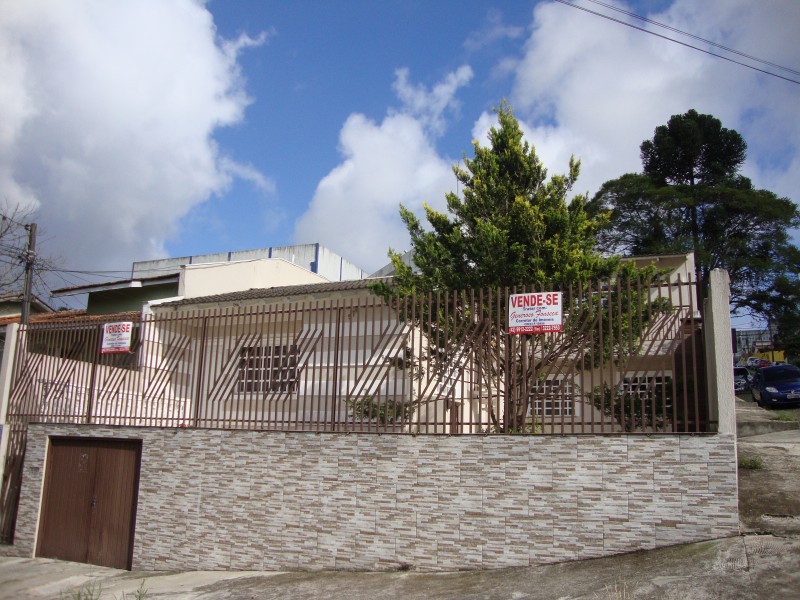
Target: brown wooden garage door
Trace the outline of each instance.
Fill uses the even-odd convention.
[[[38,538],[37,556],[45,557],[126,569],[131,569],[133,535],[134,531],[141,447],[141,441],[126,441],[78,438],[51,438],[49,447]]]

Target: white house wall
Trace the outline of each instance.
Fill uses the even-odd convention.
[[[191,298],[229,293],[256,288],[266,288],[327,282],[328,279],[309,270],[282,259],[255,259],[232,262],[212,263],[182,266],[178,294],[186,298]]]

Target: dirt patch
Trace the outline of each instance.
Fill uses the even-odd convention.
[[[758,458],[763,466],[759,469],[739,469],[739,504],[741,525],[745,532],[766,532],[780,535],[800,532],[800,444],[779,444],[759,441],[753,442],[745,438],[739,440],[739,457]]]

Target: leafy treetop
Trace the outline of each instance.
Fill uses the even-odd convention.
[[[697,278],[702,291],[706,289],[711,269],[722,268],[730,273],[732,307],[764,314],[769,310],[761,300],[761,290],[773,288],[778,278],[789,282],[800,266],[800,251],[790,242],[789,231],[800,226],[800,214],[794,203],[767,190],[754,189],[751,181],[738,172],[746,157],[746,143],[736,131],[723,128],[719,119],[691,110],[682,115],[673,115],[666,124],[656,128],[652,140],[645,140],[640,147],[643,166],[642,174],[628,174],[605,183],[588,206],[590,214],[611,216],[609,226],[598,234],[598,247],[605,253],[644,255],[694,252]]]
[[[490,130],[488,148],[474,140],[474,158],[464,157],[464,168],[453,166],[456,178],[463,187],[463,198],[453,192],[446,195],[447,215],[424,205],[429,228],[425,230],[416,215],[401,205],[400,214],[410,234],[416,272],[402,261],[398,253],[389,252],[396,271],[395,286],[400,291],[447,289],[473,289],[492,286],[540,285],[550,282],[563,283],[610,276],[618,269],[619,261],[615,258],[605,258],[595,251],[595,233],[606,224],[606,215],[589,216],[586,210],[587,196],[578,194],[569,203],[567,198],[579,174],[579,162],[571,158],[568,173],[547,178],[547,172],[533,148],[523,138],[523,133],[508,104],[504,101],[497,110],[498,125]]]

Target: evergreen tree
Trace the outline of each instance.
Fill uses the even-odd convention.
[[[789,230],[800,226],[800,214],[792,201],[765,190],[755,189],[750,181],[738,172],[746,157],[746,143],[736,131],[723,128],[719,119],[691,110],[684,114],[672,116],[667,124],[656,128],[652,140],[645,140],[640,147],[643,169],[642,174],[628,174],[605,183],[589,205],[589,213],[597,215],[611,214],[610,226],[600,233],[598,248],[607,253],[638,255],[695,252],[696,278],[703,296],[712,269],[725,268],[730,274],[733,309],[749,309],[763,315],[769,310],[758,302],[760,292],[773,287],[778,278],[797,272],[800,252],[790,241]]]
[[[547,173],[535,151],[523,138],[523,133],[508,104],[504,102],[497,111],[498,125],[489,131],[489,148],[473,142],[474,158],[464,158],[465,167],[454,166],[454,173],[463,190],[463,198],[449,192],[446,197],[448,215],[424,206],[430,229],[424,229],[419,219],[409,210],[401,206],[400,214],[409,231],[416,271],[402,261],[399,253],[389,252],[396,271],[396,287],[403,291],[442,289],[453,290],[497,286],[508,286],[583,281],[612,275],[619,266],[618,258],[605,258],[595,251],[596,232],[608,223],[605,214],[590,216],[586,212],[587,196],[578,194],[568,203],[568,196],[579,174],[579,162],[571,158],[568,173],[547,178]]]
[[[624,334],[616,339],[593,335],[593,323],[644,323],[664,307],[652,307],[642,287],[608,286],[603,292],[596,281],[616,277],[617,284],[643,274],[653,275],[652,270],[638,271],[631,263],[621,264],[619,257],[605,257],[595,250],[597,232],[608,224],[607,214],[588,215],[585,194],[568,199],[579,173],[579,162],[571,158],[567,174],[549,177],[534,149],[524,140],[522,131],[507,102],[497,109],[498,125],[489,131],[489,147],[473,142],[474,158],[464,157],[464,167],[453,167],[463,194],[447,193],[447,214],[425,207],[428,228],[409,210],[401,205],[400,214],[410,234],[414,267],[404,263],[400,254],[389,251],[396,273],[392,285],[380,284],[373,289],[390,299],[422,292],[440,292],[435,303],[422,303],[405,315],[402,301],[396,304],[403,319],[416,319],[428,338],[428,354],[420,359],[442,373],[452,368],[454,356],[464,356],[464,347],[451,347],[439,340],[454,340],[460,327],[482,315],[486,344],[472,339],[469,351],[482,366],[485,388],[502,384],[505,404],[501,412],[490,407],[497,431],[516,432],[531,431],[530,404],[537,377],[566,357],[578,368],[596,368],[594,361],[627,355],[635,350],[635,337],[642,334],[630,327],[613,327]],[[572,289],[571,306],[565,306],[564,335],[549,338],[541,335],[503,335],[506,321],[505,306],[475,306],[476,297],[451,291],[517,287],[542,290]]]

